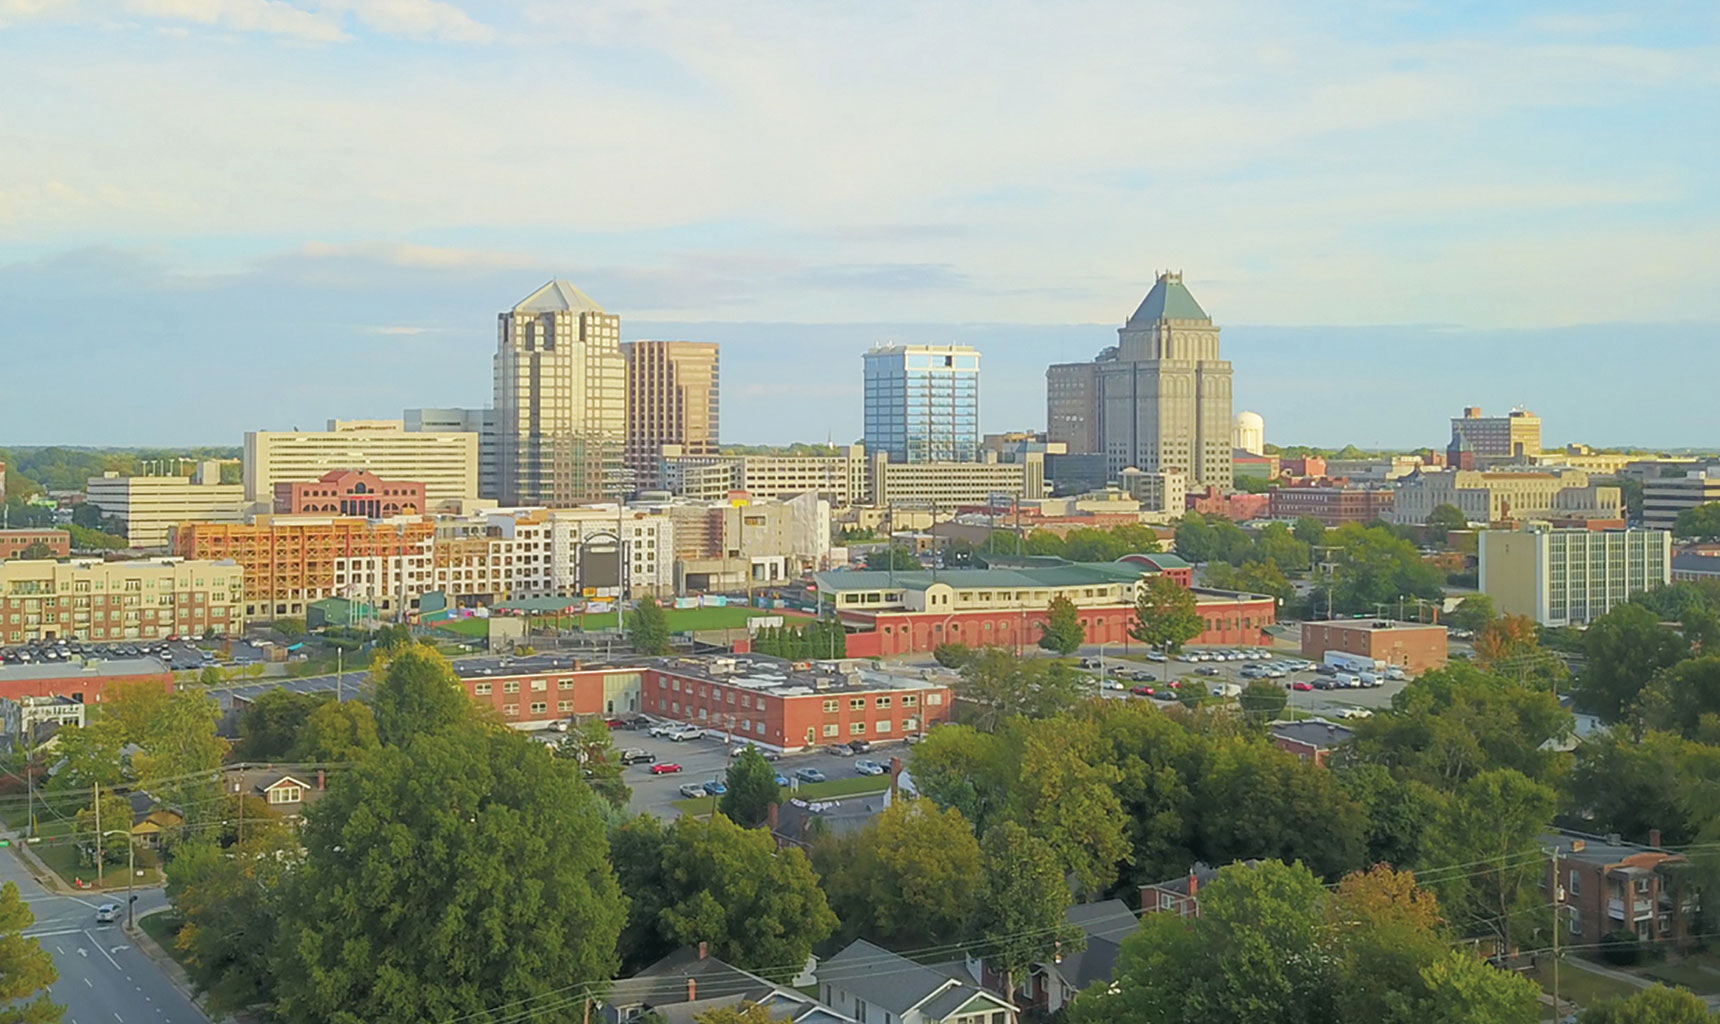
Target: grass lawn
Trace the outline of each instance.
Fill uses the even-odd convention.
[[[1584,970],[1567,960],[1559,968],[1559,995],[1562,1000],[1575,1003],[1580,1007],[1587,1007],[1599,1002],[1616,997],[1627,997],[1639,990],[1635,986]],[[1552,978],[1549,965],[1544,964],[1526,973],[1529,978],[1541,985],[1544,991],[1552,992]]]
[[[888,780],[882,776],[856,776],[849,778],[833,778],[821,783],[801,783],[798,791],[791,792],[787,787],[783,789],[783,794],[797,796],[802,799],[817,800],[880,793],[888,790]],[[684,813],[704,815],[709,813],[713,805],[711,797],[676,800],[673,805]]]
[[[743,628],[749,618],[782,614],[786,619],[805,620],[812,616],[785,609],[756,609],[742,606],[665,609],[669,628],[672,632]],[[533,617],[532,624],[537,628],[581,629],[591,631],[616,628],[617,612],[609,612],[563,617]],[[468,637],[486,637],[488,633],[488,619],[455,619],[437,624],[437,628]]]
[[[165,951],[177,961],[183,963],[184,954],[176,945],[176,939],[181,923],[176,913],[170,911],[148,915],[138,920],[138,926],[147,934]]]
[[[1684,987],[1700,995],[1720,994],[1720,975],[1700,965],[1699,961],[1684,961],[1653,964],[1638,968],[1635,972],[1670,985]]]

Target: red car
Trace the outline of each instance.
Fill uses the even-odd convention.
[[[612,730],[625,728],[627,723],[623,720],[618,718],[610,718],[604,720],[606,727]]]
[[[1297,681],[1291,684],[1291,688],[1297,691],[1312,691],[1314,688],[1312,684],[1306,681]]]
[[[1153,687],[1142,685],[1133,687],[1128,691],[1134,695],[1151,697],[1155,692]]]
[[[677,763],[669,762],[667,763],[657,763],[650,766],[649,770],[652,775],[659,775],[675,773],[679,773],[684,769]]]

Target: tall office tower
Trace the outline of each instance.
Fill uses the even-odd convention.
[[[864,444],[868,454],[888,453],[892,462],[977,461],[980,444],[979,421],[979,351],[971,347],[888,344],[872,348],[864,356]]]
[[[1506,416],[1486,417],[1480,407],[1465,407],[1462,416],[1451,419],[1453,439],[1461,438],[1466,441],[1477,459],[1503,459],[1538,456],[1541,452],[1541,419],[1533,413],[1521,408],[1514,409]]]
[[[663,445],[678,445],[681,457],[699,457],[717,454],[719,431],[719,347],[716,343],[680,341],[635,341],[621,346],[626,362],[627,399],[625,461],[635,487],[660,489],[659,471]]]
[[[626,413],[626,372],[620,348],[620,317],[607,312],[567,281],[553,280],[498,317],[498,350],[494,360],[494,406],[497,434],[497,491],[500,502],[512,505],[567,506],[628,491],[622,461]]]
[[[1099,454],[1096,363],[1090,362],[1054,364],[1047,369],[1047,440],[1053,442],[1063,442],[1069,454]]]

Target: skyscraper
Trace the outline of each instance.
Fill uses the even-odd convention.
[[[717,454],[719,431],[719,348],[715,342],[663,341],[636,341],[622,345],[626,363],[627,401],[625,458],[634,484],[639,487],[661,487],[657,477],[662,445],[677,445],[681,456],[705,456]]]
[[[1219,357],[1219,330],[1185,287],[1180,273],[1162,273],[1136,311],[1119,331],[1119,345],[1104,349],[1092,364],[1057,364],[1048,369],[1048,416],[1051,439],[1086,444],[1105,455],[1111,478],[1130,466],[1148,472],[1184,470],[1192,486],[1232,487],[1232,365]]]
[[[498,350],[494,360],[494,407],[497,435],[497,493],[504,504],[562,506],[604,498],[627,489],[622,463],[626,410],[625,362],[620,349],[620,317],[609,313],[568,282],[554,279],[498,317]]]
[[[872,348],[864,356],[864,445],[869,453],[887,452],[892,462],[977,461],[980,443],[979,422],[979,352],[972,347],[886,344]]]

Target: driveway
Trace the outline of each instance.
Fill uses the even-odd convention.
[[[51,989],[52,1000],[65,1006],[64,1024],[207,1024],[208,1018],[164,975],[153,960],[141,952],[121,924],[96,924],[96,906],[109,900],[125,908],[125,892],[61,895],[48,891],[26,870],[17,855],[0,856],[0,881],[15,882],[37,921],[24,935],[39,939],[43,948],[53,957],[61,977]],[[138,890],[137,913],[167,904],[160,889]]]

